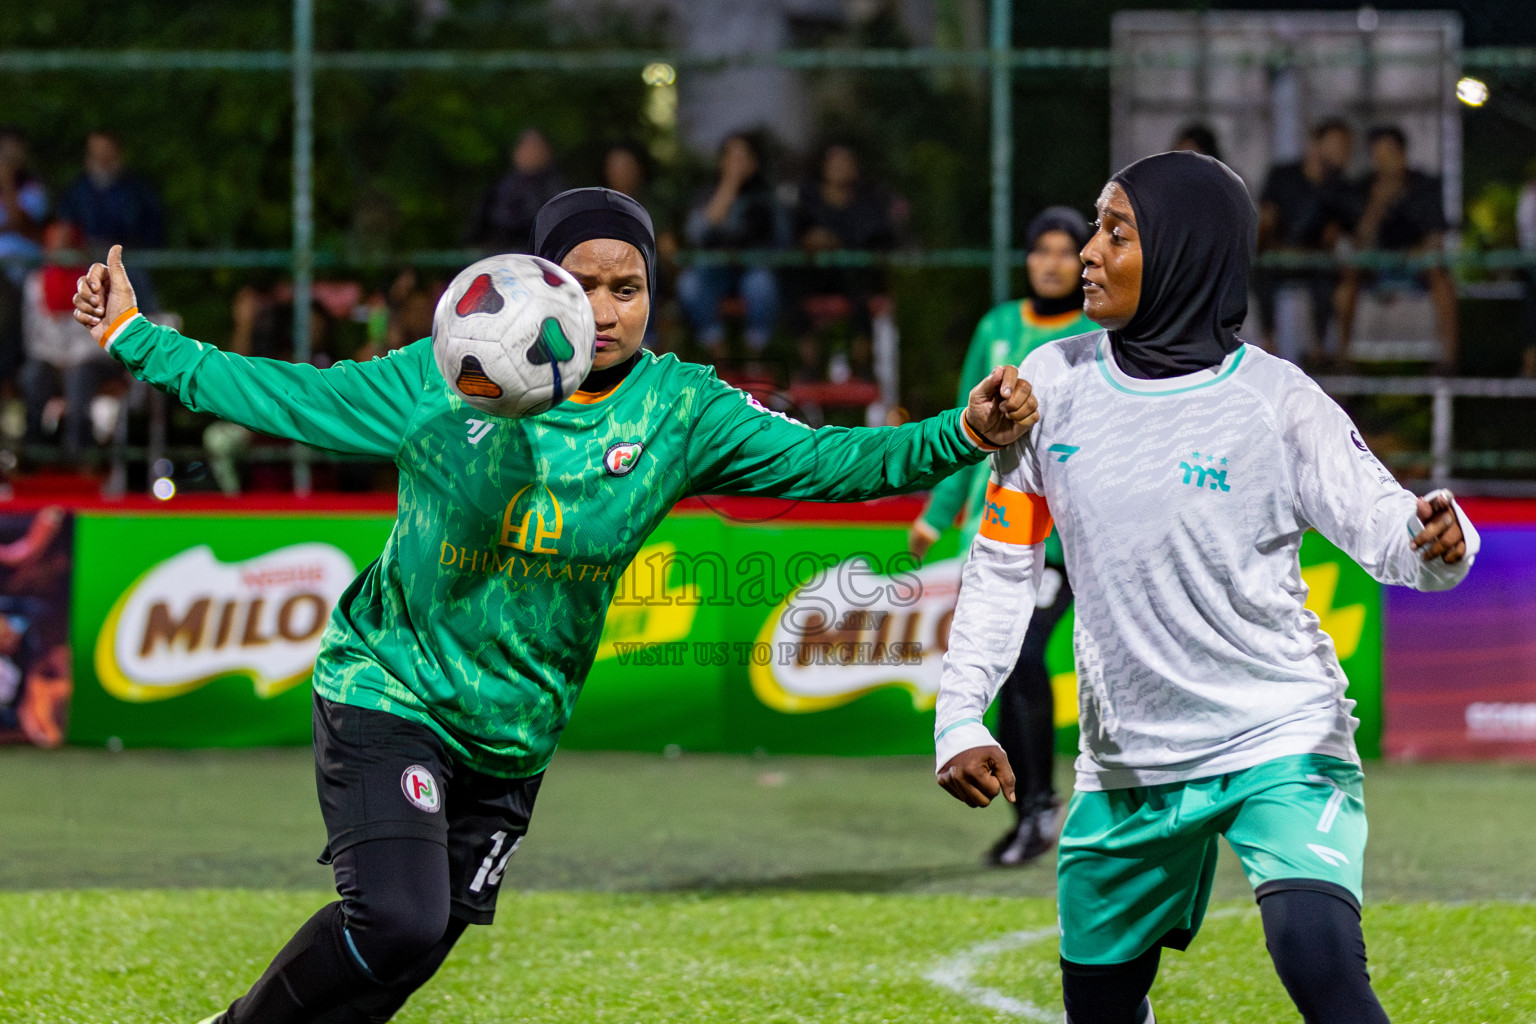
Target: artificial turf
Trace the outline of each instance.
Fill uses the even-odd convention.
[[[759,894],[527,892],[505,894],[496,926],[471,930],[439,975],[396,1018],[402,1023],[711,1021],[750,1024],[1059,1020],[1052,904],[1040,898],[814,892]],[[38,891],[0,894],[8,939],[0,959],[0,1022],[187,1022],[200,1020],[249,984],[290,929],[325,899],[318,892],[227,890]],[[1509,904],[1393,904],[1366,911],[1376,987],[1394,1021],[1424,1024],[1527,1024],[1536,1018],[1536,987],[1529,976],[1536,945],[1536,908]],[[1167,953],[1154,995],[1160,1019],[1181,1024],[1296,1021],[1297,1017],[1266,961],[1257,913],[1243,903],[1218,909],[1189,953]],[[929,978],[958,962],[971,970],[962,991]],[[1021,929],[1029,940],[990,954],[971,951]],[[988,1009],[988,993],[1007,1001],[1002,1009]]]
[[[1050,861],[1017,871],[982,870],[976,857],[1005,821],[1006,810],[968,811],[935,788],[927,760],[560,754],[541,795],[533,831],[508,870],[497,925],[471,931],[440,974],[396,1019],[409,1022],[540,1021],[918,1022],[1059,1019]],[[323,839],[305,750],[182,753],[0,751],[0,958],[0,1022],[195,1022],[244,989],[300,921],[327,898],[328,872],[313,862]],[[1536,768],[1488,766],[1368,765],[1366,797],[1372,824],[1365,919],[1374,979],[1395,1022],[1530,1024],[1536,1020],[1536,830]],[[1188,954],[1167,954],[1155,993],[1160,1020],[1176,1024],[1297,1020],[1265,957],[1260,925],[1241,875],[1229,857],[1218,877],[1216,913]]]

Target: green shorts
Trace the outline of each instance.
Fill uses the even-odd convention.
[[[1207,905],[1217,862],[1217,838],[1222,835],[1238,856],[1258,898],[1287,888],[1330,891],[1359,908],[1362,895],[1362,860],[1367,837],[1360,766],[1320,754],[1281,757],[1242,771],[1189,782],[1074,794],[1062,829],[1058,861],[1058,905],[1062,935],[1060,956],[1069,962],[1092,965],[1129,962],[1158,944],[1184,950],[1197,932]]]

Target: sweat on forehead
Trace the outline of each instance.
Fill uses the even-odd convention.
[[[1128,197],[1120,183],[1115,180],[1109,180],[1101,191],[1096,204],[1096,208],[1101,215],[1106,212],[1113,212],[1135,224],[1135,214]]]
[[[632,269],[642,274],[644,270],[644,257],[637,247],[624,240],[607,238],[595,238],[578,243],[561,263],[568,264],[574,262],[599,265],[605,269],[626,270]]]

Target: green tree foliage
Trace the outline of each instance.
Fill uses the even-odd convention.
[[[538,126],[550,136],[569,180],[584,184],[596,175],[597,150],[606,140],[637,131],[644,86],[631,74],[321,72],[316,74],[314,195],[318,245],[324,251],[359,242],[394,249],[456,245],[475,196],[505,168],[511,143],[524,127]],[[31,137],[34,169],[57,192],[77,174],[84,135],[99,126],[120,135],[130,164],[162,189],[168,214],[168,244],[179,247],[285,247],[290,240],[292,102],[286,71],[54,72],[7,76],[0,121],[22,127]],[[170,0],[104,6],[80,0],[52,0],[0,24],[0,48],[288,50],[292,42],[291,7],[284,2],[187,4]],[[556,38],[539,0],[481,0],[443,5],[441,17],[423,18],[425,6],[408,0],[318,0],[315,30],[316,50],[527,49],[611,40]]]

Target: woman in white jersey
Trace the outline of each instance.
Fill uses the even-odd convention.
[[[1059,844],[1058,883],[1064,999],[1070,1024],[1140,1024],[1154,1019],[1148,997],[1163,946],[1184,949],[1198,929],[1208,899],[1220,836],[1234,848],[1256,892],[1272,962],[1307,1024],[1379,1024],[1388,1020],[1370,987],[1360,922],[1361,866],[1366,826],[1351,701],[1332,641],[1308,609],[1297,555],[1304,532],[1315,528],[1382,582],[1438,591],[1463,579],[1480,545],[1475,531],[1444,490],[1421,500],[1399,486],[1363,442],[1345,413],[1297,368],[1239,340],[1256,225],[1252,201],[1237,175],[1209,156],[1168,152],[1134,163],[1115,176],[1099,196],[1099,227],[1083,251],[1086,314],[1105,329],[1040,347],[1022,365],[1038,397],[1041,419],[1026,438],[995,455],[986,515],[967,562],[938,698],[936,736],[939,783],[965,803],[983,807],[1000,792],[1012,800],[1013,771],[980,720],[1013,662],[1032,610],[1053,517],[1077,593],[1075,641],[1081,729],[1076,786]]]

